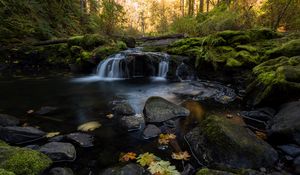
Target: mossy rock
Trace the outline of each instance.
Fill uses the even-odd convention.
[[[21,148],[9,146],[0,146],[0,168],[2,168],[8,171],[10,171],[16,174],[17,175],[38,175],[50,166],[52,162],[47,156],[37,151],[32,150],[24,148]]]
[[[9,145],[5,142],[1,140],[0,141],[0,146],[7,146]]]
[[[195,174],[198,175],[237,175],[235,174],[230,172],[215,170],[210,169],[206,168],[204,168],[200,170]]]
[[[300,39],[295,39],[283,44],[282,46],[275,48],[271,50],[267,51],[267,55],[268,54],[270,58],[275,58],[281,56],[285,56],[289,57],[296,56],[300,54]]]
[[[113,42],[110,44],[104,45],[99,47],[95,49],[91,52],[92,57],[94,57],[97,61],[98,62],[108,57],[109,56],[121,51],[127,49],[127,47],[125,43],[121,41],[116,41],[118,42]]]
[[[0,168],[0,175],[14,175],[16,174],[10,171],[7,171],[3,169]]]
[[[80,36],[76,36],[69,38],[68,43],[69,46],[80,46],[84,48],[85,49],[92,49],[101,45],[102,45],[106,44],[108,39],[102,36],[103,35],[95,34],[87,34],[89,35]]]
[[[230,121],[224,116],[219,116],[211,115],[207,117],[201,122],[199,126],[195,128],[190,132],[186,136],[187,140],[191,146],[191,147],[198,158],[199,159],[204,162],[210,167],[220,169],[245,169],[243,168],[257,169],[261,167],[271,167],[276,161],[278,157],[277,153],[272,147],[262,140],[256,137],[256,135],[251,131],[239,125],[235,124]]]
[[[254,81],[247,87],[247,93],[248,103],[252,105],[257,105],[265,101],[277,101],[278,104],[282,100],[286,100],[290,98],[294,98],[300,95],[299,90],[300,92],[300,56],[293,57],[289,58],[284,56],[278,58],[269,60],[264,62],[257,66],[253,69],[253,73],[255,77]],[[280,97],[275,94],[281,94]]]

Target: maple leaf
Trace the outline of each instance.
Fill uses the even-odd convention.
[[[126,153],[121,153],[119,160],[119,161],[123,162],[127,162],[131,160],[135,160],[137,155],[135,155],[137,154],[133,152],[130,152]]]
[[[185,161],[189,160],[190,156],[191,157],[189,153],[186,151],[183,152],[173,153],[172,153],[171,157],[176,160],[185,160]]]
[[[140,154],[137,158],[137,162],[142,166],[146,166],[146,165],[148,166],[153,162],[161,159],[158,158],[158,157],[151,153],[147,152],[143,154]]]
[[[256,136],[261,139],[264,140],[268,139],[267,138],[267,137],[266,133],[258,131],[255,131]]]
[[[158,142],[161,144],[167,144],[172,140],[176,139],[176,135],[172,134],[160,134]]]
[[[161,161],[152,162],[148,168],[148,170],[149,170],[151,174],[153,174],[158,175],[156,174],[163,175],[179,175],[181,174],[177,171],[175,166],[171,166],[170,162],[169,161],[165,161],[161,160]]]

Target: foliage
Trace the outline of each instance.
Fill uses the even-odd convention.
[[[126,153],[121,153],[119,160],[119,161],[123,162],[127,162],[131,160],[136,160],[137,158],[136,159],[137,154],[133,152],[130,152]]]
[[[189,160],[190,156],[191,157],[189,153],[186,151],[183,152],[173,153],[171,154],[173,155],[171,155],[173,159],[178,160],[185,160],[185,161]]]
[[[196,18],[188,16],[186,17],[176,18],[172,23],[170,27],[171,27],[171,31],[175,33],[184,33],[188,34],[192,36],[196,36],[197,34],[197,26],[198,24]]]
[[[3,170],[5,169],[0,169],[0,175],[15,175],[15,173],[9,171]]]
[[[145,166],[150,166],[151,163],[156,161],[160,160],[158,157],[151,153],[147,152],[143,154],[141,154],[137,157],[137,161],[140,165],[144,167]]]
[[[158,142],[161,144],[167,144],[172,140],[176,139],[176,135],[172,134],[161,134],[160,133]]]
[[[170,162],[169,161],[165,161],[161,160],[160,161],[152,162],[148,168],[149,172],[153,174],[166,175],[179,175],[181,174],[177,171],[175,166],[171,166]]]

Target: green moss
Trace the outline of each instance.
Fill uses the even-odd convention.
[[[237,60],[233,58],[228,58],[226,64],[226,66],[231,67],[239,67],[243,64]]]
[[[127,49],[127,46],[125,42],[121,41],[117,41],[116,44],[117,48],[121,50],[123,50]]]
[[[257,48],[253,46],[249,45],[239,45],[235,48],[239,51],[241,50],[245,50],[252,53],[255,52],[257,52]]]
[[[287,56],[289,57],[296,56],[300,55],[299,50],[300,52],[300,39],[295,39],[297,40],[292,40],[286,43],[285,43],[281,46],[268,51],[267,52],[270,58],[275,58],[281,56]]]
[[[85,51],[81,52],[80,56],[81,54],[81,59],[85,61],[87,61],[91,59],[92,55],[92,53],[87,51]]]
[[[0,141],[0,146],[7,146],[9,145],[5,142],[1,140]]]
[[[3,170],[5,169],[0,169],[0,175],[15,175],[15,173],[9,171]]]
[[[102,36],[98,34],[92,34],[88,35],[85,35],[83,38],[82,43],[82,47],[87,48],[85,49],[89,49],[100,46],[100,45],[104,45],[106,42],[106,41],[105,37]]]
[[[72,36],[74,37],[70,37],[68,41],[68,45],[71,46],[75,46],[73,45],[80,46],[81,46],[83,38],[85,37],[83,36]]]
[[[78,46],[71,46],[70,50],[73,55],[79,55],[82,51],[83,50],[82,47]]]
[[[225,39],[226,40],[228,40],[236,36],[242,35],[245,33],[242,31],[237,31],[228,30],[220,32],[216,35],[219,36]]]
[[[1,146],[0,149],[1,154],[0,157],[0,168],[2,168],[8,171],[14,172],[17,175],[37,175],[39,174],[51,165],[52,161],[45,155],[37,151],[32,150],[28,149],[15,147],[7,146]]]
[[[208,169],[209,168],[204,168],[200,170],[195,174],[198,175],[235,175],[232,173],[223,171]]]

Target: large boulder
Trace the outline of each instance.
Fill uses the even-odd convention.
[[[19,124],[20,123],[19,119],[13,116],[5,114],[0,114],[0,126],[15,126]]]
[[[36,128],[32,127],[20,127],[11,126],[7,127],[0,127],[0,139],[1,139],[9,143],[18,144],[20,144],[26,142],[34,141],[38,139],[43,138],[46,134],[46,133]]]
[[[297,56],[289,58],[284,56],[278,58],[269,60],[264,62],[253,69],[253,73],[255,77],[253,82],[247,87],[247,94],[248,104],[253,105],[258,105],[264,102],[269,104],[274,102],[278,103],[286,101],[292,98],[295,99],[295,97],[300,97],[300,56]]]
[[[141,129],[144,126],[145,122],[143,116],[139,115],[134,115],[132,116],[123,116],[123,117],[119,119],[119,124],[121,127],[122,128],[127,130],[128,131],[132,131]]]
[[[25,148],[14,147],[6,145],[0,145],[0,169],[4,169],[8,171],[12,172],[17,175],[38,175],[50,166],[52,162],[47,156],[37,151]]]
[[[59,161],[57,162],[64,161],[74,161],[76,158],[76,151],[75,147],[71,144],[70,143],[56,142],[51,142],[44,145],[39,148],[39,151],[47,155],[54,161]]]
[[[300,144],[300,101],[295,101],[293,102],[287,103],[283,105],[282,105],[280,110],[271,121],[270,124],[269,130],[269,134],[274,138],[278,137],[293,140],[299,144]]]
[[[144,113],[146,122],[162,122],[175,118],[180,117],[184,117],[188,116],[190,112],[185,108],[172,103],[160,97],[150,97],[146,102],[144,108]]]
[[[261,167],[269,167],[273,165],[277,159],[278,155],[276,151],[268,144],[262,140],[256,137],[256,135],[249,130],[239,125],[232,123],[228,118],[212,115],[206,118],[199,126],[195,128],[186,135],[186,138],[197,157],[203,162],[209,166],[215,168],[228,168],[239,169],[246,168],[257,169]]]

